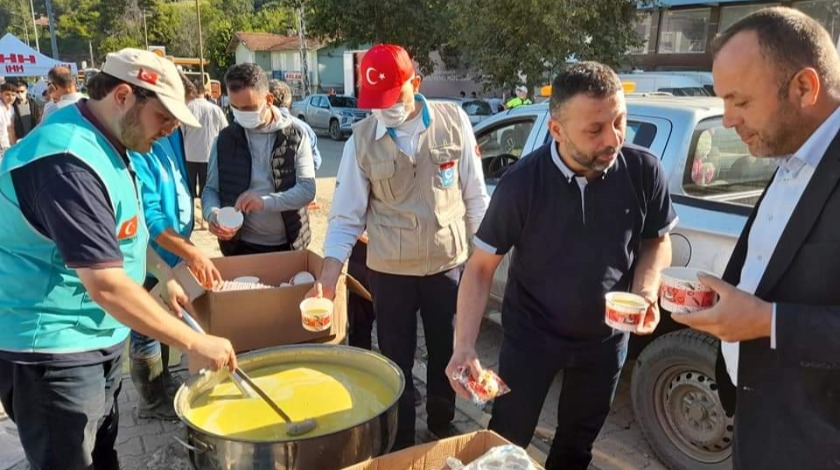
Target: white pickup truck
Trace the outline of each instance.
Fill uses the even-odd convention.
[[[721,275],[748,215],[777,167],[770,160],[753,158],[734,130],[722,126],[723,101],[712,97],[628,96],[627,141],[647,148],[661,158],[679,222],[672,234],[673,265],[696,267]],[[630,357],[636,357],[631,386],[633,410],[644,434],[661,461],[674,470],[718,470],[731,468],[731,441],[733,433],[733,419],[725,414],[718,397],[714,374],[717,340],[707,335],[678,325],[663,310],[663,318],[655,334],[648,336],[631,336]],[[536,105],[518,107],[480,122],[474,127],[490,192],[509,166],[551,140],[547,125],[549,119],[547,102]],[[507,256],[496,273],[491,293],[493,300],[501,301],[508,274],[509,260]]]

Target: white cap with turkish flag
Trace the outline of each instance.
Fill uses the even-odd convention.
[[[102,72],[141,88],[154,92],[159,100],[174,117],[184,124],[191,127],[202,127],[185,103],[185,93],[182,81],[174,63],[151,52],[132,48],[126,48],[117,52],[108,54],[105,63],[102,68]]]

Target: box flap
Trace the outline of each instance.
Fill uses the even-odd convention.
[[[490,449],[500,445],[507,445],[511,443],[492,431],[483,430],[433,442],[419,445],[389,454],[348,467],[343,470],[440,470],[444,467],[447,457],[454,457],[467,464],[480,457]],[[537,468],[542,470],[542,467],[534,463]]]

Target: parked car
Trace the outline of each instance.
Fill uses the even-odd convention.
[[[431,101],[447,101],[455,103],[462,107],[468,116],[473,126],[494,114],[488,101],[482,99],[460,98],[427,98]]]
[[[710,72],[678,72],[642,72],[618,74],[623,83],[633,83],[633,91],[637,93],[660,92],[666,92],[676,96],[714,96],[711,74]]]
[[[294,102],[291,107],[290,111],[292,115],[308,123],[317,133],[326,133],[335,141],[352,134],[352,125],[368,116],[371,112],[359,109],[356,98],[348,96],[317,94],[313,94],[300,101]]]
[[[722,127],[723,101],[717,98],[682,98],[670,96],[628,97],[627,141],[645,147],[661,158],[679,223],[672,233],[673,265],[695,267],[721,275],[749,213],[777,167],[771,160],[753,158],[734,130]],[[643,433],[662,462],[674,470],[718,470],[731,468],[733,418],[726,415],[718,397],[715,379],[715,363],[718,341],[711,336],[677,325],[664,310],[663,318],[655,333],[649,336],[631,336],[629,356],[637,358],[631,380],[632,406]],[[509,167],[538,147],[552,141],[547,129],[548,103],[542,103],[506,111],[479,123],[475,129],[489,192]],[[501,301],[509,271],[510,254],[503,261],[494,278],[491,294],[492,300]]]

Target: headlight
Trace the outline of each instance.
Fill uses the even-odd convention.
[[[353,113],[350,111],[340,111],[340,115],[342,116],[349,117],[353,117]]]

